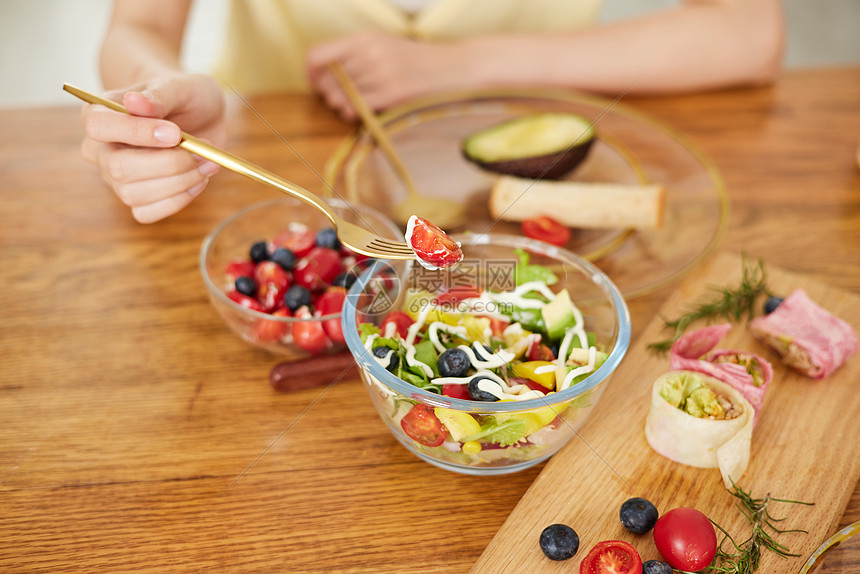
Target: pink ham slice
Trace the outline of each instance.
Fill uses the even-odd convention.
[[[858,337],[849,324],[822,308],[808,297],[803,289],[796,289],[771,314],[753,319],[748,326],[754,337],[773,348],[780,354],[783,362],[798,371],[814,379],[822,379],[839,367],[858,350]]]
[[[670,352],[670,369],[675,370],[689,370],[703,373],[726,383],[736,389],[748,400],[755,410],[757,418],[764,400],[764,395],[773,375],[772,367],[767,360],[751,352],[724,349],[713,350],[732,327],[727,323],[705,327],[687,334],[678,339],[673,345]],[[753,377],[742,364],[719,361],[720,357],[731,357],[736,355],[742,355],[758,361],[762,372],[762,382],[758,387],[754,384]]]

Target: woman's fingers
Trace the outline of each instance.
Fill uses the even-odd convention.
[[[206,183],[217,170],[217,166],[213,169],[214,164],[208,162],[181,173],[173,174],[161,177],[136,181],[122,182],[113,181],[109,182],[122,202],[130,207],[140,207],[161,202],[174,196],[185,192],[196,187],[202,183]]]
[[[200,183],[191,188],[180,193],[150,204],[131,207],[132,216],[140,223],[153,223],[170,216],[178,212],[183,209],[195,199],[204,189],[209,180]]]
[[[135,116],[113,111],[99,105],[89,105],[84,108],[83,118],[86,135],[97,142],[110,143],[119,143],[141,147],[155,147],[162,148],[176,146],[181,140],[181,132],[177,125],[165,120]]]

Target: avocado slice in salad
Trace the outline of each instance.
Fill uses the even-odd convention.
[[[554,300],[548,303],[541,308],[541,314],[548,337],[552,340],[557,340],[563,337],[567,330],[576,326],[576,319],[573,309],[573,304],[567,289],[563,289],[557,293]]]
[[[581,164],[587,156],[595,139],[595,131],[591,121],[577,114],[556,112],[527,114],[490,127],[474,134],[464,140],[462,146],[462,154],[468,160],[484,169],[498,173],[527,178],[560,179]]]
[[[572,348],[569,353],[568,358],[564,366],[557,368],[555,372],[556,380],[556,390],[561,390],[564,380],[571,370],[587,365],[589,363],[590,349]],[[583,380],[594,371],[604,364],[608,357],[607,353],[595,349],[595,358],[594,365],[592,370],[574,377],[569,386],[572,386]]]

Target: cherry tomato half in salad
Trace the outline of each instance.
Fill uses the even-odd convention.
[[[393,323],[395,326],[396,332],[404,341],[408,335],[408,328],[415,322],[406,312],[395,310],[388,313],[380,325],[380,329],[383,334],[385,334],[387,330],[387,325]]]
[[[414,440],[426,446],[434,447],[442,445],[448,433],[444,426],[431,408],[421,403],[416,403],[401,421],[401,426],[408,436]]]
[[[346,296],[346,290],[342,287],[330,287],[317,299],[315,304],[317,312],[321,315],[325,315],[341,313]],[[333,342],[344,343],[345,339],[342,326],[341,317],[330,319],[322,321],[322,326],[325,333]]]
[[[292,329],[293,339],[297,346],[311,353],[316,354],[320,353],[326,349],[329,344],[329,340],[320,321],[301,321],[293,324]],[[300,307],[296,312],[294,316],[300,319],[306,319],[314,317],[307,307]]]
[[[580,564],[580,574],[642,574],[642,564],[640,556],[633,546],[624,541],[616,540],[598,542]]]
[[[667,563],[674,568],[687,571],[699,571],[711,563],[716,553],[717,545],[717,539],[714,527],[708,518],[701,512],[693,508],[681,507],[671,510],[658,518],[653,530],[653,534],[656,547]]]
[[[521,226],[523,234],[530,238],[535,239],[559,246],[565,245],[569,241],[571,236],[571,229],[556,220],[546,216],[541,216],[535,218],[522,221]]]
[[[286,248],[291,250],[295,256],[299,258],[304,256],[315,246],[316,234],[304,224],[293,222],[288,227],[288,229],[280,233],[273,238],[272,243],[275,248],[281,247]]]
[[[257,338],[262,341],[278,341],[284,338],[290,330],[290,323],[267,319],[262,319],[257,323],[256,328]],[[277,310],[272,313],[272,317],[290,317],[291,313],[288,308],[284,307]]]

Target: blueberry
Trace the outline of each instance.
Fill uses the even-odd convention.
[[[440,375],[444,377],[465,377],[471,365],[469,357],[462,349],[456,348],[452,348],[444,351],[438,358],[437,363]]]
[[[292,270],[297,260],[296,256],[290,249],[284,248],[278,248],[270,255],[269,259],[277,264],[285,270],[289,271]]]
[[[320,247],[325,247],[333,249],[339,249],[340,245],[340,242],[337,236],[335,229],[331,228],[325,228],[318,232],[315,239],[315,244]]]
[[[490,380],[493,384],[498,385],[498,383],[489,377],[485,376],[478,376],[471,379],[467,385],[467,389],[472,400],[488,402],[494,402],[499,400],[499,398],[491,393],[484,391],[478,387],[478,383],[482,380]]]
[[[357,279],[357,274],[350,272],[345,272],[338,275],[333,279],[332,284],[334,286],[340,286],[349,289],[354,283]]]
[[[575,555],[579,547],[579,538],[577,533],[570,527],[564,524],[552,524],[544,529],[541,533],[539,540],[540,547],[544,554],[552,560],[560,561],[569,559]]]
[[[650,531],[654,526],[659,516],[657,508],[649,501],[643,498],[630,498],[622,504],[620,510],[620,519],[623,526],[628,530],[634,533],[641,534]]]
[[[764,306],[764,310],[765,314],[770,314],[782,303],[784,299],[780,297],[776,296],[770,296],[765,302]]]
[[[284,303],[291,311],[295,312],[299,307],[312,305],[312,294],[306,287],[299,285],[291,285],[284,296]]]
[[[258,287],[257,282],[253,278],[246,276],[241,276],[236,278],[235,283],[235,287],[238,292],[249,297],[253,297],[256,295]]]
[[[254,263],[258,263],[262,261],[268,260],[270,256],[267,243],[264,241],[258,241],[251,246],[250,253],[250,257]]]
[[[664,562],[656,560],[646,560],[642,566],[642,574],[673,574],[673,570],[671,566]]]
[[[373,349],[373,353],[376,357],[381,359],[386,357],[392,349],[387,346],[380,346]],[[392,352],[388,365],[385,366],[386,370],[393,372],[399,364],[399,359],[396,353]]]

